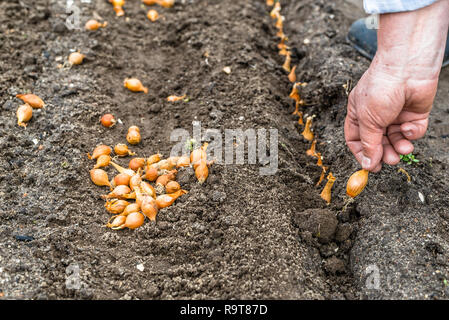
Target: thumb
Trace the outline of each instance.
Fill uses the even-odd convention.
[[[364,170],[372,171],[376,169],[380,163],[383,155],[383,144],[382,146],[383,131],[381,128],[377,128],[371,125],[362,124],[364,125],[360,125],[359,131],[360,135],[360,139],[362,146],[362,156],[360,162]]]

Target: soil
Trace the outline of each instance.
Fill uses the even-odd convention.
[[[163,18],[152,24],[145,16],[148,8],[129,1],[125,7],[126,17],[116,17],[108,1],[76,2],[81,10],[81,25],[94,16],[109,22],[107,27],[93,32],[67,29],[65,1],[47,0],[0,1],[0,167],[0,292],[4,299],[409,299],[448,299],[449,257],[449,184],[447,180],[449,126],[449,70],[443,70],[428,135],[416,144],[415,155],[421,162],[413,165],[400,164],[412,177],[411,184],[396,167],[385,166],[381,173],[371,175],[367,188],[353,203],[346,204],[345,181],[359,167],[344,144],[343,127],[347,97],[344,85],[354,86],[369,64],[346,43],[344,35],[352,22],[364,14],[349,1],[282,1],[285,31],[293,51],[292,65],[297,65],[298,80],[309,84],[300,90],[307,114],[316,116],[313,127],[318,138],[318,148],[336,179],[329,206],[319,196],[323,185],[315,187],[322,170],[305,153],[309,146],[301,135],[302,128],[291,114],[295,107],[288,95],[292,87],[282,69],[283,57],[278,55],[276,31],[264,1],[201,0],[177,1],[173,9],[158,9]],[[90,183],[89,172],[94,163],[85,156],[98,144],[124,143],[128,126],[139,125],[143,142],[131,149],[143,157],[158,152],[168,156],[173,145],[169,134],[178,127],[192,132],[192,121],[198,120],[204,129],[278,128],[279,166],[276,175],[259,175],[260,165],[213,164],[207,182],[199,186],[190,168],[180,172],[178,180],[189,193],[158,214],[158,221],[134,230],[113,231],[104,227],[109,215],[100,196],[107,191]],[[35,111],[27,129],[17,126],[15,112],[20,103],[15,97],[17,93],[32,92],[42,97],[48,106]],[[148,94],[128,92],[123,86],[123,78],[137,77],[150,89]],[[60,68],[71,51],[81,50],[87,57],[83,65]],[[101,126],[97,119],[108,111],[122,121],[109,130]],[[166,96],[188,94],[188,102],[168,103]],[[367,286],[377,271],[380,286]],[[224,66],[231,66],[231,74],[221,72]],[[118,159],[123,166],[129,159]],[[110,177],[115,170],[107,168]]]

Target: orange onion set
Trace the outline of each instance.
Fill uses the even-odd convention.
[[[151,221],[156,221],[157,214],[162,209],[170,207],[180,197],[188,193],[176,180],[178,170],[188,170],[191,166],[200,184],[205,182],[209,174],[209,168],[212,162],[207,160],[207,143],[186,155],[164,159],[161,153],[157,153],[147,157],[137,157],[135,153],[129,150],[127,145],[119,143],[113,147],[101,144],[95,147],[92,154],[87,154],[89,159],[97,161],[90,173],[91,180],[96,186],[108,186],[111,191],[100,196],[106,201],[104,206],[109,213],[113,215],[105,226],[114,230],[139,228],[143,225],[146,217]],[[113,153],[118,157],[133,156],[128,163],[128,168],[122,166],[113,161],[111,157]],[[115,175],[111,180],[106,169],[111,166],[116,171]],[[128,132],[127,140],[131,130],[140,133],[140,129],[133,125]]]
[[[270,16],[275,22],[275,26],[277,30],[276,36],[281,39],[277,46],[279,50],[279,55],[285,57],[282,67],[287,74],[287,77],[292,86],[289,96],[295,103],[295,108],[293,115],[298,115],[298,124],[304,127],[302,133],[304,140],[311,143],[305,154],[316,159],[316,165],[320,167],[322,171],[316,186],[321,185],[327,174],[327,182],[320,195],[322,199],[329,203],[331,202],[331,191],[336,179],[331,172],[327,173],[328,167],[324,166],[322,154],[317,151],[317,139],[316,134],[313,130],[313,116],[306,115],[306,122],[304,123],[302,107],[305,103],[300,96],[300,88],[306,86],[307,83],[297,82],[296,70],[297,66],[292,66],[292,59],[290,48],[287,44],[288,38],[284,32],[283,26],[284,18],[281,14],[281,2],[273,0],[266,0],[266,5],[271,9]],[[353,174],[349,179],[347,185],[347,195],[352,198],[360,194],[365,187],[368,181],[368,171],[364,170],[360,170]]]

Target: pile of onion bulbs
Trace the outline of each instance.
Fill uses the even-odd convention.
[[[106,201],[105,208],[112,215],[105,226],[114,230],[138,228],[144,224],[145,218],[155,222],[159,210],[170,206],[181,196],[189,192],[182,189],[180,185],[176,180],[176,176],[180,168],[192,168],[200,184],[204,183],[208,176],[211,161],[207,161],[206,144],[199,148],[194,150],[188,155],[163,159],[161,154],[154,154],[147,158],[139,157],[133,152],[129,150],[127,144],[117,144],[114,148],[104,145],[98,145],[94,150],[92,155],[88,154],[89,159],[97,161],[90,171],[91,181],[98,186],[106,186],[110,188],[110,192],[101,196]],[[111,157],[112,153],[116,154],[114,158],[120,157],[135,156],[129,160],[127,168],[121,166]],[[115,175],[111,180],[104,169],[110,166],[114,168]]]

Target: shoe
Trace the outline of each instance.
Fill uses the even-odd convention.
[[[377,30],[368,28],[366,23],[366,19],[364,18],[356,21],[352,24],[348,33],[347,37],[347,41],[362,55],[371,60],[372,60],[377,50]],[[442,67],[449,65],[449,33],[448,38],[446,42],[446,46],[443,61]]]

